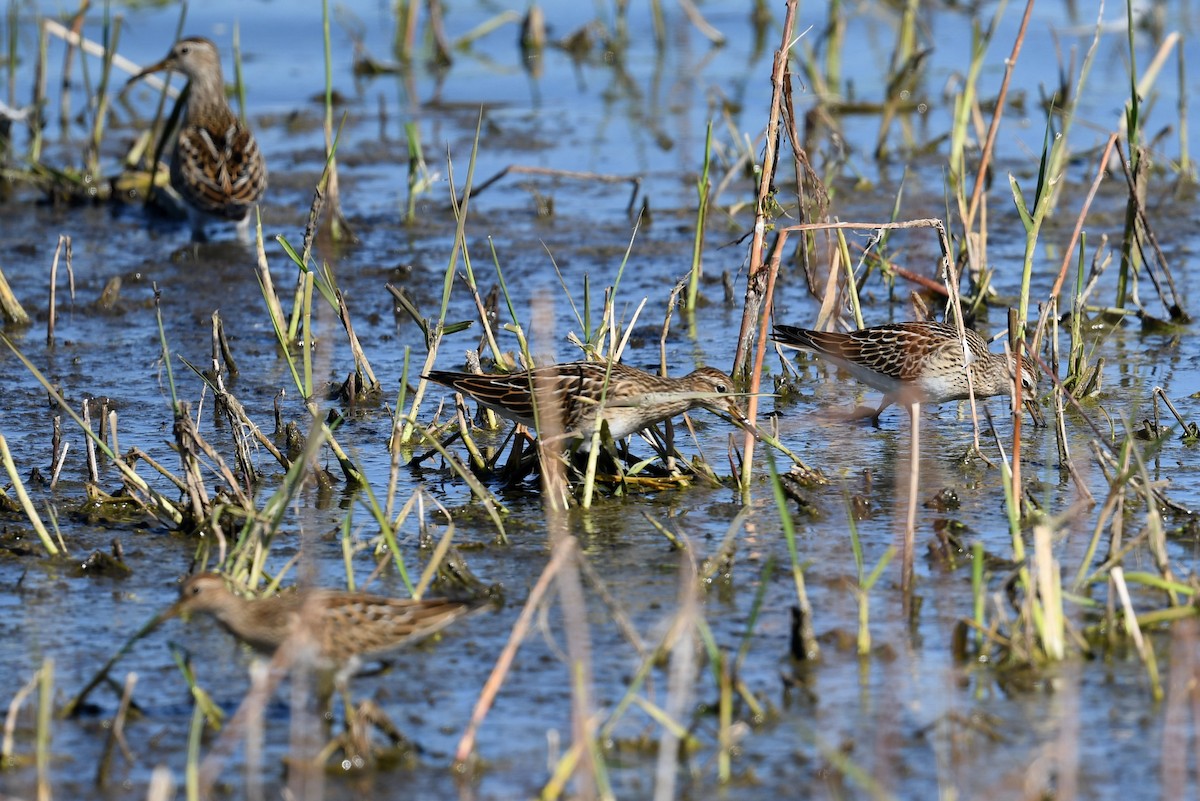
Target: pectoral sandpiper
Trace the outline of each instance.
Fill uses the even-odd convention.
[[[164,59],[133,76],[131,82],[151,73],[166,70],[181,72],[188,78],[186,103],[171,159],[170,170],[171,185],[187,203],[195,239],[202,241],[205,218],[210,216],[238,221],[239,235],[244,237],[249,223],[249,211],[263,197],[267,184],[267,172],[264,160],[252,133],[234,114],[227,101],[218,50],[211,41],[197,36],[179,40]]]
[[[430,371],[427,378],[469,396],[501,416],[534,428],[539,414],[545,422],[549,414],[561,413],[561,429],[566,438],[582,438],[585,450],[601,421],[607,421],[611,436],[616,441],[698,406],[729,414],[739,421],[744,416],[731,396],[734,383],[729,376],[713,368],[702,368],[680,378],[667,378],[620,364],[579,361],[507,374],[481,375],[448,371]]]
[[[963,347],[956,326],[938,322],[903,322],[864,328],[846,333],[821,332],[783,325],[775,325],[773,338],[784,345],[811,350],[843,368],[860,381],[885,393],[882,403],[872,415],[876,423],[885,407],[897,402],[907,405],[917,402],[937,404],[968,398],[968,385],[963,366]],[[978,399],[1009,394],[1013,387],[1010,357],[990,352],[984,339],[968,327],[964,332],[971,357],[969,366],[974,394]],[[1031,362],[1022,358],[1019,371],[1023,398],[1037,421],[1039,417],[1036,408],[1037,377]]]
[[[233,594],[222,575],[202,573],[190,577],[181,585],[179,598],[166,617],[196,613],[209,615],[238,639],[264,654],[271,655],[302,627],[306,627],[317,649],[315,668],[323,672],[336,672],[336,683],[341,684],[360,667],[362,659],[378,658],[435,633],[478,606],[472,603],[443,599],[398,599],[357,592],[344,592],[319,589],[285,592],[267,598],[252,600]]]

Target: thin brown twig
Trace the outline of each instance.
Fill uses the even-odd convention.
[[[474,750],[477,733],[494,701],[514,661],[519,646],[529,632],[535,614],[558,573],[573,557],[577,541],[573,538],[566,538],[552,548],[550,560],[530,592],[528,599],[510,633],[509,639],[499,656],[491,674],[482,688],[471,717],[455,751],[455,764],[460,768],[465,766]]]
[[[1027,0],[1025,10],[1010,55],[1005,61],[1005,72],[997,98],[995,108],[982,151],[979,168],[977,172],[967,217],[964,221],[964,229],[970,231],[978,210],[1000,122],[1004,112],[1006,99],[1010,83],[1023,43],[1034,5],[1034,0]]]
[[[1096,173],[1079,214],[1069,242],[1064,249],[1063,261],[1058,276],[1048,297],[1058,299],[1069,267],[1075,256],[1075,248],[1081,235],[1085,219],[1102,181],[1107,171],[1107,165],[1113,149],[1120,134],[1113,132],[1109,137],[1098,163]]]

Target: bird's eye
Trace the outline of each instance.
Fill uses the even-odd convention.
[[[179,51],[181,55],[187,55],[190,51],[190,46],[184,45],[180,47]]]
[[[728,392],[728,387],[723,382],[719,382],[715,384],[715,391],[719,393],[724,393]]]

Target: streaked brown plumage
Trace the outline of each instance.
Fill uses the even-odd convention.
[[[775,325],[773,339],[788,346],[808,349],[837,364],[859,380],[886,393],[874,415],[874,420],[890,404],[920,402],[936,404],[968,398],[968,388],[963,366],[963,348],[956,326],[938,322],[903,322],[865,328],[847,333],[821,332],[783,325]],[[1011,359],[1003,354],[991,353],[982,337],[969,327],[964,333],[972,358],[969,363],[974,394],[978,399],[1008,394],[1012,391]],[[1037,376],[1030,362],[1022,358],[1020,374],[1023,398],[1031,404],[1036,399]]]
[[[561,410],[563,433],[570,438],[583,437],[585,449],[601,419],[607,420],[611,436],[618,440],[696,407],[727,413],[740,421],[744,416],[731,396],[734,384],[729,376],[714,368],[702,368],[680,378],[666,378],[618,363],[609,366],[604,363],[580,361],[513,373],[481,375],[449,371],[432,371],[425,377],[471,397],[503,417],[535,428],[535,389],[538,398],[545,397]],[[539,414],[546,415],[549,410],[539,409]]]
[[[435,633],[475,608],[471,603],[442,599],[397,599],[361,593],[319,589],[285,592],[266,598],[251,600],[233,594],[220,574],[202,573],[190,577],[181,585],[179,599],[166,616],[199,613],[209,615],[238,639],[265,654],[272,654],[291,637],[297,626],[306,626],[318,649],[317,667],[326,670],[336,670],[343,677],[355,672],[362,658],[376,658]]]
[[[173,150],[170,169],[171,185],[187,202],[196,238],[203,238],[203,223],[205,215],[239,221],[239,230],[244,233],[250,209],[261,200],[267,185],[267,172],[264,160],[252,133],[234,114],[227,101],[218,50],[210,40],[190,36],[176,43],[166,58],[134,75],[131,82],[156,71],[171,70],[183,73],[188,79],[186,106]]]

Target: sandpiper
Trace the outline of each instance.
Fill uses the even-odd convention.
[[[164,59],[133,76],[131,83],[150,73],[166,70],[181,72],[188,78],[186,105],[171,157],[170,172],[171,185],[187,203],[195,240],[204,240],[204,220],[209,216],[238,221],[239,236],[244,238],[248,229],[250,209],[263,197],[267,184],[267,170],[254,136],[232,111],[227,100],[218,51],[211,41],[197,36],[179,40]]]
[[[773,338],[784,345],[811,350],[843,368],[860,381],[886,393],[882,402],[871,418],[877,423],[881,412],[892,403],[910,405],[915,402],[936,404],[969,398],[967,379],[963,367],[963,348],[956,326],[938,322],[904,322],[864,328],[847,333],[821,332],[783,325],[775,325]],[[1010,394],[1013,386],[1010,357],[990,352],[984,338],[968,327],[964,332],[971,357],[969,366],[974,394],[978,399]],[[1035,407],[1037,378],[1031,362],[1021,359],[1020,373],[1023,398],[1036,420],[1040,417]]]
[[[566,439],[583,438],[583,449],[588,448],[592,436],[602,421],[606,421],[612,438],[619,440],[698,406],[729,414],[739,421],[745,417],[732,397],[733,381],[728,375],[712,368],[702,368],[680,378],[663,377],[618,363],[577,361],[506,374],[481,375],[449,371],[431,371],[426,377],[466,395],[505,418],[532,427],[537,427],[537,414],[551,414],[556,407],[561,413],[561,429]],[[535,398],[548,401],[548,405],[535,410]]]
[[[474,603],[443,599],[398,599],[362,593],[316,589],[285,592],[263,599],[247,599],[233,593],[222,576],[214,573],[201,573],[188,578],[181,586],[178,600],[164,617],[202,613],[210,616],[235,637],[261,653],[271,655],[302,627],[306,627],[316,647],[315,666],[319,671],[336,673],[335,683],[341,685],[358,670],[363,659],[377,658],[432,635],[478,606]]]

